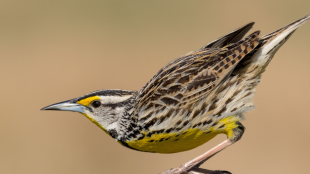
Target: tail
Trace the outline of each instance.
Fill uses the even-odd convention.
[[[259,45],[249,54],[240,62],[232,74],[236,74],[246,76],[247,79],[260,78],[260,75],[263,73],[275,54],[279,49],[290,37],[296,30],[298,28],[310,19],[310,15],[308,15],[278,30],[264,36],[259,40]]]

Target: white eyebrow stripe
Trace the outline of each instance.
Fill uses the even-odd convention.
[[[132,95],[128,95],[124,96],[99,96],[101,100],[102,104],[113,104],[122,102],[130,98]]]

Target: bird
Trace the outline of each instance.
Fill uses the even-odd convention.
[[[128,148],[139,151],[170,154],[190,150],[207,142],[219,134],[227,134],[227,139],[210,150],[178,167],[167,170],[162,174],[199,173],[213,173],[220,172],[200,168],[200,165],[219,152],[241,139],[245,129],[241,122],[245,113],[254,109],[254,105],[252,100],[263,73],[275,54],[279,49],[301,25],[310,19],[310,14],[282,28],[264,36],[260,36],[260,31],[256,31],[244,37],[253,26],[254,22],[249,23],[213,41],[200,49],[188,53],[172,61],[157,72],[149,82],[138,91],[134,91],[115,89],[107,89],[95,91],[79,97],[44,107],[40,110],[54,110],[80,112],[120,144]],[[227,170],[221,173],[229,173]]]

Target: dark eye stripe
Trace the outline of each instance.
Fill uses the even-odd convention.
[[[112,107],[110,108],[115,109],[116,107],[120,107],[122,105],[118,104],[104,104],[105,107]]]

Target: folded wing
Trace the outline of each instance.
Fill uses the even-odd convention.
[[[216,89],[232,71],[241,60],[258,45],[259,37],[259,31],[253,33],[244,39],[236,43],[231,43],[232,41],[241,39],[242,36],[252,27],[253,23],[246,25],[211,43],[199,50],[191,52],[184,56],[173,61],[163,68],[142,88],[137,97],[138,102],[134,111],[139,123],[144,129],[148,129],[156,131],[162,128],[168,128],[182,123],[184,126],[190,126],[190,123],[183,123],[184,118],[196,107],[197,103],[196,101],[205,99],[212,90]],[[179,126],[180,131],[182,127]]]

